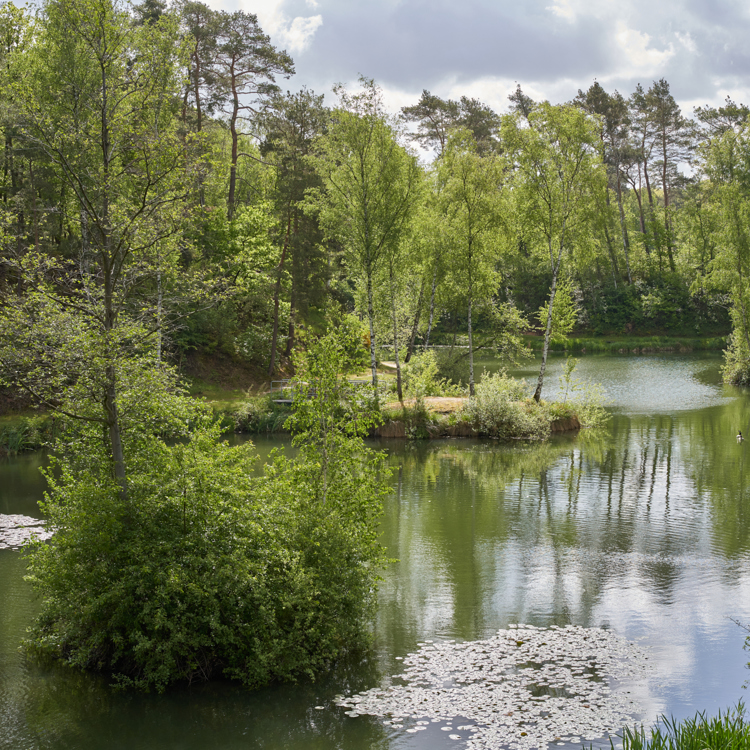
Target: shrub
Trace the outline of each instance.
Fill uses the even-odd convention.
[[[0,454],[15,455],[20,452],[30,450],[36,450],[42,447],[53,438],[55,431],[55,422],[50,416],[23,417],[19,418],[0,427]]]
[[[569,411],[576,414],[582,427],[590,428],[600,426],[608,420],[609,416],[604,407],[605,397],[601,385],[583,381],[573,375],[578,363],[578,359],[569,356],[566,360],[561,379],[561,386],[563,393],[562,406],[569,406]],[[559,418],[556,414],[553,418]]]
[[[290,420],[299,454],[293,459],[277,454],[262,476],[253,473],[255,457],[251,444],[231,447],[220,441],[220,428],[200,407],[184,398],[163,394],[152,402],[150,419],[136,393],[123,397],[123,414],[136,404],[141,416],[124,434],[129,487],[125,495],[112,476],[110,459],[95,427],[73,424],[56,444],[44,509],[56,532],[50,541],[32,546],[28,576],[42,596],[42,610],[26,645],[36,653],[49,655],[73,666],[109,673],[119,685],[161,690],[175,681],[204,680],[216,675],[234,678],[249,686],[315,673],[346,649],[365,644],[383,552],[378,542],[378,520],[387,477],[382,456],[367,449],[360,437],[373,422],[372,414],[351,410],[341,419],[337,395],[345,388],[336,376],[344,354],[333,338],[314,348],[313,365],[300,365],[301,378],[312,386]]]
[[[485,371],[476,387],[475,396],[469,399],[464,409],[467,420],[482,434],[500,438],[544,439],[550,434],[549,417],[544,404],[537,404],[531,399],[526,398],[528,387],[525,381],[512,378],[501,372],[490,375]]]
[[[261,434],[281,431],[290,412],[283,405],[275,404],[270,396],[249,398],[231,413],[232,428],[236,433],[255,434]]]
[[[435,396],[460,396],[463,392],[461,385],[450,382],[446,379],[440,377],[438,361],[434,350],[429,350],[414,355],[409,362],[402,367],[402,382],[405,395],[409,398],[421,398]]]
[[[729,344],[724,354],[724,363],[722,367],[722,373],[724,382],[736,385],[750,385],[750,352],[740,330],[735,329],[729,336]]]

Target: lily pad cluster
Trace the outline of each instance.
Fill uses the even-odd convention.
[[[6,515],[0,514],[0,549],[17,549],[21,547],[33,537],[43,540],[52,537],[52,531],[48,530],[44,520],[16,514],[12,515]]]
[[[442,641],[421,643],[419,650],[403,659],[406,670],[392,676],[392,684],[348,697],[337,695],[336,704],[347,709],[348,716],[368,715],[382,717],[387,725],[416,733],[439,721],[452,740],[466,739],[468,748],[508,748],[512,750],[545,750],[551,745],[577,745],[603,739],[619,731],[624,724],[631,723],[641,710],[623,684],[639,680],[651,670],[646,651],[609,630],[573,626],[540,628],[529,625],[510,625],[489,639],[469,642]]]

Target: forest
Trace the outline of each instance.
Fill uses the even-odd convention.
[[[219,12],[195,1],[168,6],[159,0],[115,8],[117,28],[89,33],[75,20],[102,5],[80,1],[48,4],[36,17],[8,2],[2,6],[2,256],[0,290],[7,304],[27,297],[29,268],[54,283],[61,295],[76,295],[72,271],[102,277],[122,304],[148,327],[156,358],[180,364],[196,352],[226,356],[271,376],[290,371],[290,360],[303,330],[321,331],[329,321],[353,312],[366,326],[374,380],[378,357],[407,362],[418,345],[461,343],[475,349],[513,349],[513,334],[537,332],[546,341],[573,330],[595,334],[733,334],[727,362],[727,380],[746,382],[750,338],[744,277],[748,271],[746,106],[732,102],[683,114],[663,78],[626,95],[605,91],[597,81],[562,105],[531,101],[519,85],[500,115],[476,99],[445,100],[424,90],[419,100],[396,114],[385,110],[377,83],[365,78],[335,88],[336,106],[326,106],[321,92],[281,90],[295,69],[291,56],[275,48],[252,14]]]

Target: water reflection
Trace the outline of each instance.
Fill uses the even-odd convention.
[[[655,648],[659,677],[647,690],[649,712],[691,713],[698,707],[717,709],[739,699],[744,675],[743,633],[728,618],[750,619],[748,544],[750,526],[745,508],[745,446],[734,442],[738,422],[747,424],[748,401],[719,392],[719,405],[682,414],[634,418],[616,414],[609,429],[522,448],[497,444],[452,442],[408,447],[390,457],[398,472],[395,495],[387,506],[386,543],[400,561],[389,573],[383,588],[379,631],[398,652],[410,651],[426,633],[467,640],[483,638],[509,623],[606,625],[632,637],[641,636]]]
[[[402,734],[368,717],[349,718],[332,706],[336,693],[356,693],[387,682],[403,668],[403,658],[427,639],[479,640],[510,624],[604,626],[649,648],[656,666],[652,680],[630,687],[650,717],[663,710],[683,717],[700,709],[715,711],[736,702],[746,677],[743,633],[728,617],[750,622],[750,517],[747,481],[750,476],[750,442],[738,445],[733,438],[739,428],[750,435],[750,398],[717,383],[717,357],[582,358],[581,375],[597,379],[619,398],[611,424],[602,431],[560,436],[545,444],[502,444],[490,441],[451,440],[415,443],[380,441],[394,470],[394,491],[384,506],[383,539],[396,562],[384,574],[378,618],[374,626],[375,650],[369,659],[354,657],[317,682],[250,692],[224,683],[152,696],[112,693],[100,679],[28,663],[16,647],[37,608],[23,577],[23,561],[20,552],[0,549],[0,748],[240,748],[388,748],[461,746],[436,731],[428,738]],[[37,471],[41,456],[0,462],[0,513],[41,517],[37,505],[44,485]],[[256,440],[263,454],[281,441]]]

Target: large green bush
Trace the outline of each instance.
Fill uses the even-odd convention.
[[[726,383],[730,383],[736,385],[750,385],[750,352],[742,332],[736,328],[729,336],[729,344],[724,353],[724,363],[722,369],[723,378]]]
[[[481,434],[499,438],[544,439],[550,434],[550,419],[544,404],[538,404],[528,397],[528,387],[524,380],[517,380],[501,372],[490,375],[485,371],[476,387],[475,396],[469,399],[464,408],[464,416],[475,428]]]
[[[219,428],[181,396],[162,397],[158,404],[134,403],[142,419],[131,424],[125,440],[130,480],[127,497],[120,492],[95,429],[75,424],[57,442],[44,508],[56,532],[49,542],[35,545],[30,556],[29,575],[42,597],[42,611],[28,641],[32,649],[78,667],[109,673],[121,684],[160,690],[172,683],[226,676],[250,686],[317,672],[337,655],[366,641],[382,550],[377,539],[377,521],[386,489],[382,456],[366,449],[360,437],[372,422],[372,415],[349,406],[341,417],[342,382],[337,377],[344,353],[331,337],[313,348],[313,364],[299,366],[308,391],[291,421],[299,451],[294,459],[278,454],[261,474],[254,471],[255,455],[250,444],[232,447],[220,441]],[[127,396],[123,397],[122,411],[128,413]]]

